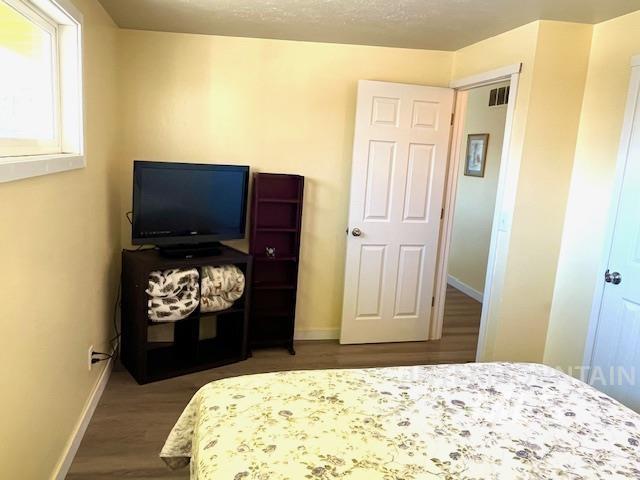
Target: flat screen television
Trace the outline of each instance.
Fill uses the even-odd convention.
[[[210,244],[223,240],[242,239],[245,235],[249,166],[239,166],[141,161],[135,161],[133,176],[133,200],[132,243],[137,245],[148,244],[167,247],[178,245]]]

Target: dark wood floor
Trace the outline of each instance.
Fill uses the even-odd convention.
[[[387,344],[351,345],[340,345],[335,341],[308,341],[296,343],[297,356],[291,356],[284,350],[264,350],[254,352],[254,356],[244,362],[160,382],[139,386],[125,370],[118,368],[113,372],[67,477],[72,480],[139,479],[188,479],[188,468],[174,473],[157,457],[167,435],[190,398],[201,386],[213,380],[239,375],[293,369],[354,368],[367,367],[469,362],[474,360],[480,320],[481,304],[451,287],[448,288],[442,339],[437,341]]]

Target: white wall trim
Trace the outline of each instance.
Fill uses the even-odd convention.
[[[612,198],[605,234],[602,254],[596,278],[596,286],[593,298],[586,341],[584,349],[583,366],[591,368],[594,347],[597,334],[601,306],[605,285],[603,277],[608,266],[620,202],[634,124],[637,116],[640,120],[640,114],[637,110],[637,101],[640,94],[640,54],[633,57],[630,80],[616,165],[615,183],[613,187]]]
[[[494,216],[492,226],[491,236],[480,325],[478,345],[476,353],[476,362],[485,360],[486,339],[489,313],[493,302],[500,303],[500,298],[494,298],[493,292],[498,290],[499,282],[505,279],[495,276],[497,264],[501,261],[506,264],[510,245],[511,235],[511,229],[516,200],[521,161],[521,157],[511,158],[511,143],[520,75],[516,73],[511,76],[510,90],[498,183]]]
[[[4,157],[0,158],[0,183],[8,182],[27,178],[83,168],[86,166],[84,155],[70,154],[55,154],[53,155],[37,155],[25,157]]]
[[[483,292],[475,289],[469,285],[463,282],[457,278],[451,275],[447,275],[447,281],[448,285],[450,285],[454,288],[460,291],[466,295],[481,303],[482,303],[483,299]]]
[[[334,329],[321,329],[299,330],[296,329],[294,336],[294,340],[335,340],[339,339],[340,335],[340,331],[339,327]]]
[[[51,478],[57,480],[64,480],[67,475],[85,433],[110,377],[113,366],[113,360],[109,358],[84,407],[75,428],[55,469]]]
[[[512,75],[521,73],[522,63],[518,63],[498,68],[490,71],[450,81],[450,88],[461,90],[465,90],[497,82],[497,81],[510,79]]]
[[[457,187],[459,167],[463,145],[463,136],[464,122],[457,120],[466,118],[467,99],[468,95],[467,91],[456,92],[454,111],[454,124],[452,129],[449,162],[443,205],[445,214],[441,224],[440,243],[438,251],[436,278],[434,289],[434,306],[432,310],[432,319],[430,323],[429,340],[436,340],[442,338],[442,328],[444,317],[444,309],[446,296],[448,261],[451,241],[453,221],[453,209]]]

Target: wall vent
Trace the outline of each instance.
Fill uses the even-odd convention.
[[[490,90],[489,101],[489,106],[498,106],[507,104],[508,102],[510,87],[506,86],[507,87],[502,87]]]

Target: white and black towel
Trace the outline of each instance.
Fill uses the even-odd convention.
[[[147,293],[149,297],[148,304],[148,313],[149,319],[155,322],[173,322],[184,319],[195,310],[199,302],[199,272],[195,269],[182,270],[176,269],[161,271],[153,271],[149,276]]]
[[[202,268],[201,297],[201,311],[206,312],[212,312],[224,310],[231,307],[235,301],[241,297],[244,291],[245,283],[245,278],[243,273],[239,268],[234,265],[224,265],[222,266],[206,266]]]

